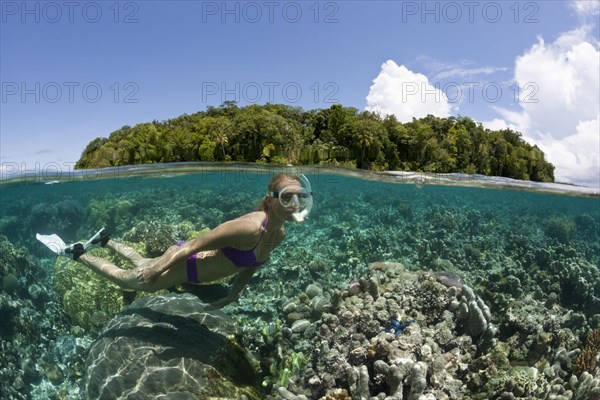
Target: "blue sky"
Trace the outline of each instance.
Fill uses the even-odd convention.
[[[2,83],[0,158],[4,175],[53,166],[70,169],[88,142],[126,125],[170,118],[220,105],[223,100],[238,100],[240,104],[275,102],[299,106],[305,109],[327,108],[333,103],[396,114],[401,121],[431,113],[439,116],[466,115],[494,129],[509,127],[523,132],[525,139],[540,146],[556,166],[558,180],[600,187],[598,167],[598,79],[598,1],[545,1],[537,2],[305,1],[287,2],[273,1],[163,1],[27,2],[2,0],[0,79]],[[557,121],[546,115],[563,115]]]

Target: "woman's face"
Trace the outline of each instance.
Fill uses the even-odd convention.
[[[274,199],[276,204],[275,206],[282,218],[287,221],[293,221],[292,213],[299,211],[300,207],[297,195],[303,190],[299,182],[291,178],[287,178],[279,184],[277,192],[280,193],[280,199]]]

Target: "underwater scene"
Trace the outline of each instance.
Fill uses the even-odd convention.
[[[382,174],[331,169],[242,166],[208,168],[191,165],[162,165],[129,170],[109,169],[72,176],[5,182],[0,185],[0,399],[307,399],[346,400],[523,399],[600,400],[600,197],[597,192],[553,192],[507,181],[498,186]],[[152,293],[123,290],[82,264],[50,252],[35,236],[56,234],[67,243],[86,240],[103,227],[114,241],[126,244],[146,257],[157,257],[179,241],[189,241],[225,222],[255,210],[273,176],[281,172],[305,174],[311,184],[314,204],[304,223],[286,222],[286,238],[258,270],[236,301],[216,311],[205,306],[228,295],[232,279],[198,285],[186,284]],[[105,247],[89,251],[127,270],[134,267]]]

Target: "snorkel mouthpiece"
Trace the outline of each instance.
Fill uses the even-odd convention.
[[[309,211],[305,209],[304,211],[293,213],[292,216],[293,218],[296,223],[300,224],[304,221],[305,217],[309,214]]]
[[[302,207],[299,211],[292,214],[293,219],[297,224],[301,224],[304,220],[309,214],[312,208],[313,202],[311,185],[306,176],[302,174],[299,176],[301,185],[305,196],[302,203]]]

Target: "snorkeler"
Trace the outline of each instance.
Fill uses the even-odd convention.
[[[152,292],[185,283],[207,283],[237,274],[229,295],[211,304],[211,308],[220,308],[238,299],[241,291],[248,283],[258,268],[268,260],[271,252],[282,243],[286,234],[284,223],[288,221],[302,222],[312,208],[312,194],[309,180],[303,175],[299,176],[280,174],[273,177],[268,185],[268,192],[261,201],[258,210],[223,223],[207,233],[186,243],[182,242],[172,246],[161,256],[154,258],[144,258],[134,249],[110,239],[107,231],[103,229],[85,243],[76,243],[68,246],[56,235],[37,235],[36,238],[57,254],[73,258],[124,289]],[[111,249],[134,265],[135,269],[123,269],[104,259],[90,255],[87,251],[99,246]]]

